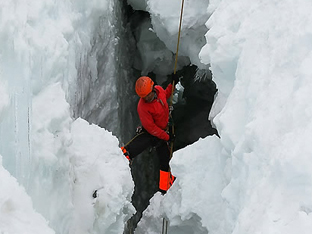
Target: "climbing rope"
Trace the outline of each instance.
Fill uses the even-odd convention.
[[[184,6],[184,0],[182,0],[182,3],[180,17],[179,25],[178,38],[176,52],[175,59],[174,74],[176,74],[177,64],[178,60],[178,56],[180,41],[181,30],[182,26],[182,22]],[[170,102],[169,106],[172,106],[173,100],[173,94],[175,85],[175,81],[173,81],[172,87],[172,91],[170,99]],[[170,159],[172,158],[173,150],[173,142],[171,142],[170,149]],[[174,125],[172,125],[172,133],[174,136]],[[171,116],[170,116],[171,118],[173,117]]]
[[[181,9],[179,25],[178,38],[176,51],[175,60],[174,70],[174,74],[176,74],[178,58],[179,47],[180,43],[180,39],[182,24],[183,13],[184,5],[184,0],[182,0],[182,4]],[[173,95],[174,88],[174,84],[173,82],[172,91],[170,103],[170,105],[172,105]]]
[[[180,17],[179,25],[178,38],[176,52],[175,58],[174,75],[176,74],[177,64],[178,58],[178,54],[180,42],[180,38],[182,25],[182,21],[184,6],[184,0],[182,0],[182,3]],[[168,228],[168,220],[165,218],[163,218],[162,230],[162,234],[167,234]],[[172,91],[170,99],[170,103],[169,106],[172,106],[173,100],[173,94],[175,85],[175,81],[173,81],[172,87]],[[170,159],[172,158],[173,152],[173,142],[171,142],[170,145]],[[172,133],[174,136],[174,126],[172,123],[172,126],[170,126],[172,129]],[[170,113],[170,117],[172,120],[171,111]],[[171,178],[168,178],[168,182],[169,180]],[[170,167],[169,170],[170,172]]]

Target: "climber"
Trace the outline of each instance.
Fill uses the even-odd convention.
[[[121,148],[124,154],[130,161],[135,157],[146,149],[155,145],[158,158],[159,158],[160,166],[159,191],[164,194],[171,186],[175,178],[171,173],[169,168],[170,154],[170,144],[174,139],[174,134],[168,133],[167,130],[169,118],[169,109],[167,99],[171,96],[172,90],[172,83],[176,84],[180,80],[177,75],[172,75],[172,81],[165,90],[160,85],[155,85],[152,79],[146,76],[140,77],[136,82],[135,89],[137,94],[140,98],[137,108],[137,110],[142,126],[139,131],[137,129],[137,134],[131,141]]]

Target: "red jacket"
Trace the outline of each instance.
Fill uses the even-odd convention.
[[[161,139],[168,141],[170,136],[165,132],[169,119],[169,109],[168,105],[167,100],[170,96],[172,92],[172,84],[169,84],[165,90],[160,86],[156,85],[154,87],[156,91],[157,97],[150,103],[146,102],[143,98],[140,98],[137,109],[141,123],[144,129],[146,129],[148,133]]]

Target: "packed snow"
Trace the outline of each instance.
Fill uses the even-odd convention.
[[[19,185],[15,178],[11,176],[7,170],[0,166],[0,176],[1,180],[0,187],[1,188],[0,199],[1,208],[0,213],[0,227],[1,233],[14,233],[18,234],[27,233],[38,233],[53,234],[55,233],[48,225],[47,221],[39,214],[33,209],[32,202],[30,198],[27,194],[24,188]],[[2,158],[0,155],[0,162],[2,165]]]
[[[185,0],[179,57],[182,61],[181,66],[188,61],[202,69],[211,69],[218,91],[212,110],[207,115],[217,129],[220,137],[210,136],[174,153],[171,162],[171,171],[178,178],[165,196],[156,192],[134,233],[145,234],[160,233],[163,218],[169,220],[169,234],[226,234],[275,233],[292,234],[296,233],[309,234],[312,227],[312,149],[311,145],[312,119],[311,95],[312,31],[312,2],[307,0],[260,0],[256,1],[240,0]],[[112,12],[120,1],[50,1],[11,1],[0,2],[0,135],[0,234],[52,234],[123,233],[125,224],[135,211],[130,202],[134,187],[128,162],[120,151],[118,138],[107,130],[80,118],[74,118],[75,104],[83,98],[84,86],[78,86],[79,64],[85,63],[89,64],[92,85],[96,86],[98,79],[96,71],[97,62],[91,51],[93,40],[99,29],[99,19],[110,25],[117,20]],[[147,72],[151,70],[157,71],[165,63],[172,64],[176,48],[181,0],[128,0],[135,10],[148,10],[152,19],[142,27],[141,54],[156,48],[154,57],[150,53],[142,66]],[[104,82],[110,99],[114,99],[111,91],[117,89],[114,82]],[[108,98],[102,116],[110,112],[114,102]],[[109,60],[109,78],[113,77],[116,60]],[[112,30],[110,36],[102,37],[108,42],[115,36]],[[159,67],[151,67],[154,61],[159,61]],[[163,75],[172,71],[166,67]],[[153,41],[156,47],[148,46]]]

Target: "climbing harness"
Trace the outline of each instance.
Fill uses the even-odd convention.
[[[178,38],[176,52],[175,58],[174,75],[176,74],[177,67],[178,55],[180,40],[181,29],[182,25],[182,21],[184,5],[184,0],[182,0],[181,10],[180,17],[179,25]],[[163,218],[162,229],[162,234],[167,234],[168,230],[168,225],[169,221],[165,218]],[[170,101],[169,108],[172,109],[173,95],[175,85],[175,81],[173,81],[172,88],[171,96]],[[170,159],[172,158],[173,150],[173,140],[170,144]],[[172,123],[171,129],[173,136],[174,134],[174,126]],[[171,112],[170,110],[170,117],[172,120]],[[170,172],[170,167],[169,170]],[[169,177],[168,180],[169,182]]]

